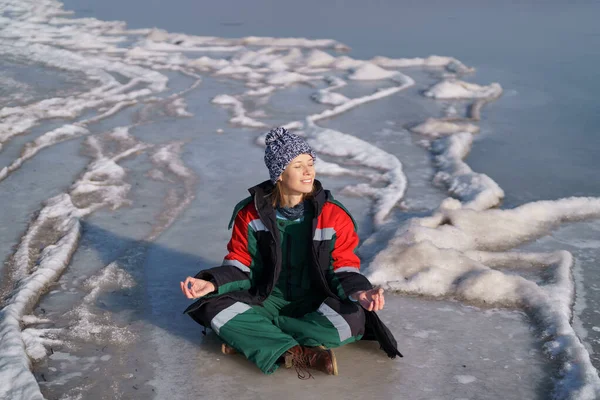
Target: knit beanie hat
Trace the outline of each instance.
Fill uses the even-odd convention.
[[[316,154],[304,139],[299,136],[292,133],[282,127],[278,127],[268,132],[265,139],[266,147],[264,158],[265,163],[268,169],[271,181],[274,185],[289,163],[296,157],[302,154],[308,154],[315,160]]]

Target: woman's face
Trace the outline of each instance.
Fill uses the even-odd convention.
[[[280,178],[280,183],[283,190],[283,194],[289,195],[306,194],[312,191],[315,176],[314,161],[312,157],[308,154],[301,154],[292,160],[285,169]]]

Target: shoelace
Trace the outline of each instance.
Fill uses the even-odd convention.
[[[304,355],[293,355],[293,364],[297,373],[298,378],[302,380],[314,379],[314,377],[309,370],[308,364],[305,359]]]

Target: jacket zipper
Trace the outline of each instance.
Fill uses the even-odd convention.
[[[258,197],[254,195],[254,204],[258,214],[259,214],[259,218],[268,229],[267,229],[270,233],[274,245],[277,249],[278,243],[273,227],[277,229],[276,220],[274,224],[268,224],[272,220],[264,215],[261,211],[258,201]],[[273,274],[271,279],[271,283],[270,287],[267,287],[267,294],[266,292],[263,298],[263,295],[261,300],[265,300],[271,293],[276,283],[275,278],[277,266],[278,258],[276,249],[274,253],[273,266]]]
[[[287,262],[287,271],[288,271],[286,279],[287,280],[286,284],[287,290],[287,298],[291,300],[292,298],[292,287],[291,276],[292,272],[291,253],[291,241],[289,237],[288,237],[286,241],[286,246],[287,256],[286,254]]]
[[[324,290],[325,294],[329,297],[337,298],[339,299],[337,295],[333,293],[330,289],[324,272],[320,264],[320,260],[317,254],[317,249],[313,239],[315,234],[317,225],[318,217],[313,222],[313,227],[311,231],[311,241],[310,239],[312,254],[312,260],[313,268],[317,270],[317,274],[321,281],[321,285]]]

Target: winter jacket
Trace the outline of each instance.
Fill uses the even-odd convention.
[[[312,238],[310,235],[312,231],[312,206],[308,205],[304,207],[304,212],[302,217],[295,220],[290,220],[282,216],[277,218],[277,227],[279,231],[280,243],[282,251],[282,263],[280,275],[271,295],[275,295],[289,301],[298,301],[302,302],[309,301],[317,304],[316,308],[322,303],[323,299],[319,297],[319,290],[314,297],[315,286],[312,282],[310,274],[310,254],[309,250],[312,244]]]
[[[215,292],[201,298],[191,305],[184,311],[200,324],[208,328],[212,319],[222,308],[225,299],[232,299],[251,305],[261,304],[271,293],[281,274],[282,262],[282,251],[275,211],[268,196],[274,186],[269,180],[249,189],[251,196],[239,203],[234,211],[230,225],[232,236],[227,246],[228,252],[221,266],[199,272],[195,277],[213,282],[216,288]],[[319,181],[315,180],[315,191],[311,199],[313,214],[311,237],[312,243],[309,260],[309,274],[315,292],[324,298],[332,297],[342,301],[347,300],[349,295],[361,290],[368,290],[373,287],[366,277],[360,273],[360,261],[355,252],[359,241],[354,220],[341,204],[334,200],[330,192],[323,189]],[[366,322],[364,340],[377,340],[390,358],[401,356],[394,337],[376,314],[365,310]]]

